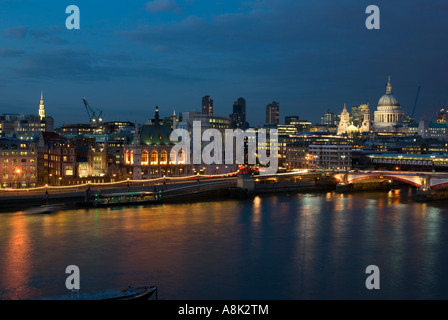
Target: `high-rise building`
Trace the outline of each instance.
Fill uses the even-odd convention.
[[[234,102],[233,109],[233,114],[230,115],[232,127],[235,128],[247,129],[249,126],[248,122],[246,120],[246,101],[244,98],[240,97]]]
[[[278,125],[279,123],[279,103],[277,102],[272,102],[266,106],[266,124]]]
[[[204,96],[202,99],[202,114],[211,115],[213,115],[213,99],[210,98],[210,96]]]
[[[323,114],[321,118],[321,124],[323,125],[332,126],[336,126],[338,122],[338,118],[337,115],[329,110]]]
[[[297,125],[299,121],[299,116],[286,116],[285,119],[285,124],[288,125]]]

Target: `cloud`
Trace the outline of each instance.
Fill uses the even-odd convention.
[[[25,39],[26,37],[30,37],[35,40],[41,41],[46,43],[59,44],[67,44],[67,41],[57,36],[57,34],[61,33],[62,27],[52,26],[41,29],[30,29],[25,26],[19,26],[17,27],[10,28],[3,30],[4,37],[11,39]]]
[[[4,30],[3,31],[3,36],[7,38],[14,39],[22,39],[26,37],[28,33],[29,30],[28,27],[24,26],[20,26],[18,27],[9,28]]]
[[[132,59],[128,53],[101,54],[82,48],[75,48],[66,47],[57,49],[40,51],[24,56],[21,62],[18,66],[9,68],[15,74],[23,78],[34,79],[54,79],[68,81],[108,81],[114,79],[139,78],[165,80],[174,81],[199,80],[199,77],[187,77],[176,71],[149,62]]]
[[[65,40],[57,36],[57,34],[61,33],[62,29],[61,27],[55,26],[51,26],[53,27],[48,27],[44,29],[34,29],[29,31],[30,35],[35,39],[39,40],[46,43],[59,44],[65,44],[69,43]]]
[[[152,0],[154,1],[147,2],[145,6],[146,11],[150,13],[157,13],[174,11],[178,12],[182,9],[181,8],[178,3],[174,0]]]
[[[24,54],[24,50],[18,49],[0,49],[0,57],[18,57],[23,55]]]

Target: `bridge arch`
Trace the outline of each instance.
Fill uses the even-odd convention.
[[[405,183],[418,188],[421,188],[422,184],[421,179],[420,177],[411,178],[407,177],[403,177],[395,175],[379,174],[375,174],[377,175],[369,175],[357,177],[348,177],[348,183],[352,184],[353,183],[359,183],[363,181],[370,180],[393,180]]]

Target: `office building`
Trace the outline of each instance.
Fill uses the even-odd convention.
[[[277,125],[279,124],[279,103],[277,102],[272,102],[266,106],[266,124]]]

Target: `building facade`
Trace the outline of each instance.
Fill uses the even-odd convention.
[[[31,142],[14,139],[0,138],[0,145],[1,150],[0,159],[0,163],[2,167],[2,171],[0,177],[0,183],[2,188],[26,188],[35,187],[37,184],[37,156],[35,144]]]

